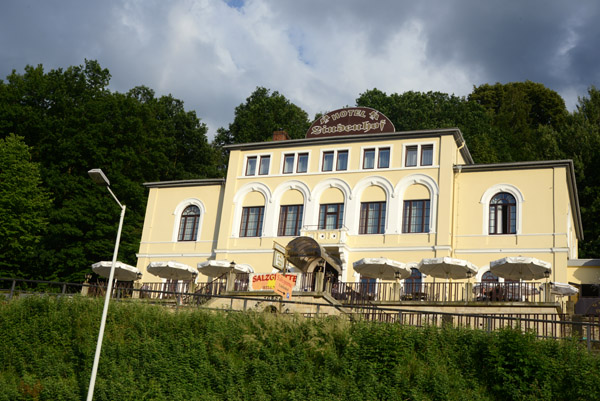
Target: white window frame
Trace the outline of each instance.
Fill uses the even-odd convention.
[[[402,153],[402,160],[401,167],[407,169],[412,169],[424,167],[426,168],[429,167],[437,166],[438,164],[435,156],[437,152],[436,153],[437,144],[434,142],[425,142],[421,143],[407,143],[403,144]],[[407,147],[411,147],[413,146],[417,146],[417,164],[414,166],[406,166],[406,161]],[[432,165],[421,165],[422,155],[422,146],[433,146],[432,153]]]
[[[489,233],[489,208],[491,199],[497,194],[503,192],[511,194],[515,198],[516,204],[516,233],[499,235],[502,236],[519,235],[522,233],[522,225],[523,217],[522,206],[525,199],[521,191],[515,186],[511,184],[497,184],[487,189],[482,196],[480,200],[482,207],[483,216],[482,227],[482,234],[487,236],[487,235],[495,237],[498,235]]]
[[[338,148],[334,149],[324,149],[320,150],[319,162],[319,166],[318,171],[321,173],[329,174],[339,172],[345,172],[350,171],[350,167],[349,169],[351,158],[351,153],[350,148]],[[324,153],[328,152],[333,152],[333,167],[331,171],[323,171],[323,161]],[[337,164],[338,152],[343,152],[345,151],[348,155],[347,164],[347,168],[344,170],[337,170]]]
[[[394,148],[392,144],[383,144],[385,145],[369,146],[361,146],[360,151],[359,170],[364,171],[378,171],[376,170],[383,171],[392,169],[392,162],[393,148]],[[364,155],[366,149],[374,149],[375,151],[374,167],[368,169],[364,167]],[[390,151],[388,167],[381,168],[377,166],[379,166],[379,153],[381,149],[386,149],[387,147]]]
[[[172,242],[179,243],[188,243],[199,242],[201,238],[203,220],[206,210],[202,201],[196,198],[188,198],[178,204],[173,213],[175,217],[174,220],[172,235]],[[196,206],[200,209],[200,214],[198,224],[198,229],[195,241],[178,241],[179,230],[182,214],[187,207],[192,205]]]
[[[307,150],[305,151],[296,151],[282,152],[281,154],[279,171],[281,175],[286,176],[292,176],[297,174],[301,175],[308,174],[310,171],[311,150]],[[299,161],[298,154],[308,154],[307,168],[307,172],[297,172],[298,166],[298,159]],[[292,172],[288,173],[284,173],[284,168],[285,156],[292,155],[294,156],[293,167]]]
[[[262,153],[260,154],[248,154],[244,156],[244,160],[242,168],[242,172],[241,177],[254,177],[267,176],[271,174],[271,172],[273,157],[272,153]],[[268,156],[270,159],[269,166],[269,170],[266,175],[259,175],[261,158]],[[255,174],[251,175],[246,175],[246,172],[248,163],[248,159],[256,156],[256,163]]]

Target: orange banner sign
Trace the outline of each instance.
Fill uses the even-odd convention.
[[[277,274],[276,277],[274,290],[277,294],[281,296],[286,300],[290,300],[292,297],[292,293],[295,282],[281,274]]]
[[[276,276],[282,276],[282,274],[255,274],[251,276],[252,290],[274,290],[275,286]],[[286,274],[285,277],[292,282],[294,286],[298,278],[296,274]]]

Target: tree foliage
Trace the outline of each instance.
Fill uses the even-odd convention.
[[[43,187],[38,164],[31,161],[31,157],[28,146],[24,143],[23,138],[11,134],[0,140],[0,268],[3,276],[20,277],[27,275],[30,265],[34,263],[35,251],[45,232],[48,224],[47,214],[52,203],[49,195]]]
[[[370,107],[379,110],[391,120],[395,127],[396,131],[405,131],[459,127],[463,134],[474,159],[484,163],[499,162],[499,157],[496,151],[498,144],[493,141],[497,137],[489,115],[484,108],[463,98],[439,92],[429,92],[425,93],[409,91],[402,94],[393,93],[389,95],[377,89],[372,89],[361,94],[356,101],[357,106]]]
[[[48,213],[49,225],[35,256],[40,277],[68,280],[81,280],[92,262],[111,258],[118,222],[119,208],[106,191],[93,185],[86,172],[92,168],[102,168],[111,181],[113,189],[122,203],[127,205],[120,256],[123,261],[135,264],[135,253],[138,249],[146,203],[146,192],[142,182],[176,179],[212,177],[218,174],[213,150],[206,140],[206,128],[193,112],[184,111],[183,103],[169,95],[156,98],[152,89],[138,86],[125,94],[108,91],[110,73],[96,62],[86,60],[85,65],[53,70],[45,73],[42,66],[26,67],[24,74],[12,73],[5,82],[0,82],[0,138],[13,132],[22,137],[31,148],[32,158],[41,165],[43,182],[54,200],[54,207]]]
[[[247,98],[246,102],[236,107],[234,121],[230,124],[228,129],[220,128],[215,139],[215,144],[219,146],[236,143],[262,142],[270,139],[274,131],[282,129],[286,131],[292,139],[303,138],[310,125],[307,113],[299,107],[290,102],[286,97],[276,91],[272,92],[264,87],[257,87],[255,91]]]

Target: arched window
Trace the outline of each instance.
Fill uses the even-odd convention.
[[[404,292],[405,296],[409,299],[413,299],[414,297],[418,297],[422,290],[422,274],[419,270],[415,268],[411,268],[411,277],[404,279]]]
[[[516,234],[516,224],[517,220],[516,211],[516,201],[513,195],[505,192],[502,192],[495,195],[491,200],[489,206],[489,234]]]
[[[199,206],[191,205],[186,207],[181,216],[178,237],[178,241],[196,241],[200,216],[200,211]]]
[[[498,277],[489,271],[486,271],[482,276],[481,282],[497,282],[499,281]]]

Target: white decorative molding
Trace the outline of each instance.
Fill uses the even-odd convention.
[[[396,232],[398,227],[394,227],[395,217],[398,208],[396,204],[392,204],[392,199],[394,196],[394,189],[389,180],[381,176],[369,176],[360,180],[353,188],[351,199],[347,204],[347,209],[346,226],[349,230],[348,235],[358,235],[360,215],[360,206],[362,193],[370,186],[375,186],[379,187],[384,191],[386,199],[386,220],[384,233]]]
[[[483,194],[480,200],[480,204],[482,205],[482,235],[489,235],[489,204],[492,198],[497,194],[503,192],[509,193],[515,198],[516,202],[517,215],[516,218],[516,234],[519,235],[522,233],[522,222],[523,218],[522,209],[522,205],[525,200],[523,195],[517,187],[511,184],[497,184],[487,189]]]
[[[234,213],[232,223],[232,237],[236,238],[239,237],[239,232],[242,212],[243,200],[249,193],[254,191],[262,194],[265,201],[263,219],[263,233],[267,225],[266,217],[270,212],[270,206],[272,195],[269,187],[262,183],[258,182],[251,182],[241,187],[236,193],[233,198],[234,206]],[[264,236],[261,232],[259,236]]]
[[[264,236],[276,236],[278,228],[278,219],[280,211],[281,200],[286,191],[291,190],[297,190],[303,195],[303,220],[306,220],[306,211],[308,203],[311,198],[311,192],[309,187],[303,182],[296,180],[291,180],[282,183],[275,188],[271,201],[274,206],[269,208],[269,215],[265,215],[265,225],[270,223],[270,226],[265,228]],[[305,223],[301,222],[301,227]]]
[[[203,220],[206,210],[203,203],[200,199],[194,198],[189,198],[180,202],[176,207],[173,212],[174,218],[171,242],[177,242],[179,229],[181,218],[182,213],[187,207],[192,205],[197,206],[200,210],[200,214],[199,218],[196,238],[195,242],[199,242],[201,238]]]
[[[336,178],[328,178],[320,182],[313,188],[311,197],[307,202],[305,210],[304,226],[314,227],[318,227],[318,218],[320,197],[325,190],[331,188],[336,188],[340,190],[344,197],[345,211],[343,219],[344,225],[346,225],[346,219],[349,215],[346,211],[348,207],[348,203],[351,198],[352,191],[349,185],[343,180]]]
[[[414,174],[403,178],[397,185],[394,191],[398,200],[396,222],[397,220],[397,233],[401,233],[403,214],[402,212],[403,208],[403,202],[406,191],[411,185],[419,184],[425,186],[428,190],[430,197],[429,196],[430,204],[430,210],[429,233],[436,233],[437,217],[437,208],[439,193],[439,188],[436,181],[430,176],[423,174]]]

